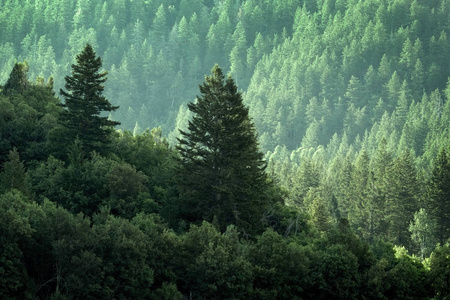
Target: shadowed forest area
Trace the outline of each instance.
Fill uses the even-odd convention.
[[[447,299],[450,292],[450,36],[450,0],[223,0],[136,0],[88,1],[48,0],[44,1],[0,0],[0,299]]]

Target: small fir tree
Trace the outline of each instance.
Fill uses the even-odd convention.
[[[4,163],[3,168],[1,173],[0,171],[0,192],[8,191],[14,189],[21,191],[24,195],[28,195],[28,187],[26,177],[26,172],[24,164],[21,162],[20,158],[19,153],[16,148],[12,148],[14,149],[9,151],[8,161]]]
[[[28,65],[25,61],[24,63],[15,63],[15,64],[6,83],[0,93],[7,96],[12,96],[15,94],[21,94],[29,88],[30,84],[27,77]]]
[[[414,214],[414,217],[409,226],[409,231],[411,234],[411,238],[415,245],[417,245],[420,249],[420,256],[422,260],[427,256],[433,251],[436,244],[435,234],[436,230],[436,223],[434,219],[427,213],[425,209],[422,208]]]
[[[119,107],[112,105],[103,94],[104,87],[103,84],[106,80],[107,71],[99,72],[102,65],[101,57],[97,57],[91,45],[87,44],[83,51],[76,58],[77,64],[72,65],[72,75],[65,77],[65,91],[61,89],[60,93],[66,101],[62,105],[65,109],[61,115],[61,120],[63,125],[67,131],[65,133],[69,143],[73,143],[77,138],[83,143],[83,147],[89,152],[94,150],[101,153],[104,153],[110,141],[110,135],[114,127],[121,123],[111,120],[105,115],[101,113],[116,111]]]

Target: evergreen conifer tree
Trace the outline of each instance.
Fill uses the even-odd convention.
[[[200,87],[201,96],[197,97],[196,101],[188,104],[189,110],[194,114],[192,119],[189,123],[187,132],[180,130],[181,136],[177,147],[180,152],[180,170],[179,183],[183,196],[182,212],[187,219],[194,222],[202,220],[212,221],[214,217],[219,223],[221,230],[225,230],[227,224],[235,223],[244,233],[251,234],[260,230],[264,214],[270,206],[272,197],[268,196],[270,185],[267,181],[265,170],[266,165],[258,148],[257,138],[254,126],[249,117],[248,110],[243,103],[242,97],[231,77],[225,78],[220,67],[216,65],[212,70],[212,76],[207,76],[205,81]]]
[[[11,96],[15,94],[20,94],[24,92],[29,86],[29,82],[27,78],[28,66],[26,62],[22,63],[15,63],[15,64],[6,83],[0,93],[7,96]]]
[[[435,220],[429,215],[425,209],[421,208],[419,211],[415,212],[413,220],[411,221],[408,229],[411,234],[411,241],[419,247],[421,260],[430,254],[436,244],[435,237],[436,228],[436,224]]]
[[[435,218],[437,222],[437,236],[438,240],[442,245],[450,236],[450,166],[447,151],[442,148],[436,160],[429,185],[428,196],[428,211],[430,212],[431,216]]]
[[[61,119],[63,126],[67,129],[65,133],[69,143],[73,143],[77,138],[82,142],[85,149],[89,152],[94,150],[101,153],[104,153],[110,141],[110,134],[113,127],[121,123],[108,119],[108,116],[101,114],[117,110],[119,106],[112,106],[103,94],[104,87],[103,84],[106,80],[107,71],[99,72],[102,65],[101,57],[97,57],[91,45],[87,44],[84,49],[76,58],[77,64],[72,64],[72,75],[65,77],[65,91],[61,89],[60,93],[66,101],[62,105],[65,109],[61,115]]]
[[[392,167],[392,171],[387,174],[390,177],[386,179],[391,187],[391,192],[387,200],[386,207],[386,219],[389,224],[388,235],[393,242],[408,247],[410,243],[410,235],[408,231],[409,222],[414,218],[414,213],[419,209],[418,204],[418,199],[420,196],[420,190],[419,183],[417,179],[417,173],[414,164],[414,158],[410,151],[406,150],[399,157],[395,159]]]
[[[20,161],[19,153],[16,148],[12,148],[14,149],[9,151],[8,161],[4,163],[3,168],[1,173],[0,171],[0,192],[8,191],[14,189],[21,191],[24,195],[28,195],[28,187],[26,177],[26,172],[24,164]]]

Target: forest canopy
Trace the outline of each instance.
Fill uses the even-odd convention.
[[[319,0],[315,1],[205,0],[22,1],[0,0],[0,252],[0,299],[104,299],[446,299],[449,292],[450,193],[450,0]]]

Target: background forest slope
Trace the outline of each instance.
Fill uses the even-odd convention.
[[[272,150],[278,145],[286,145],[289,150],[325,145],[344,136],[352,145],[358,135],[361,142],[365,137],[377,145],[381,136],[398,141],[403,137],[403,148],[412,146],[417,155],[423,155],[427,131],[441,121],[430,115],[443,109],[444,95],[450,68],[449,47],[449,2],[444,0],[422,1],[341,0],[301,1],[205,1],[201,0],[161,1],[83,1],[47,0],[35,4],[28,1],[1,1],[0,8],[2,34],[0,38],[0,80],[5,82],[15,61],[27,61],[30,67],[29,78],[54,76],[56,91],[60,88],[74,58],[88,41],[104,60],[104,68],[109,71],[108,98],[121,108],[113,118],[120,119],[125,128],[133,129],[137,123],[142,129],[162,126],[164,132],[169,133],[186,118],[183,104],[194,99],[199,84],[215,63],[231,74],[244,92],[261,137],[263,151]]]

